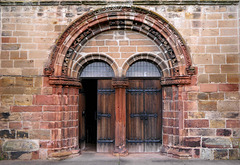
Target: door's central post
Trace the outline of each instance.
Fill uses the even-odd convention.
[[[115,89],[115,146],[113,155],[119,155],[124,156],[128,155],[128,152],[126,148],[126,88],[127,88],[129,84],[127,79],[123,79],[118,78],[114,79],[113,78],[112,84]]]

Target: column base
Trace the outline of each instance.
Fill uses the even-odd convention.
[[[127,156],[128,154],[128,150],[124,147],[126,146],[119,146],[117,147],[116,147],[113,153],[114,156]]]

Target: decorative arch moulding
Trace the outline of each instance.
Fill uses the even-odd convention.
[[[69,69],[73,63],[72,60],[88,40],[100,33],[111,30],[131,30],[139,32],[144,34],[150,38],[161,48],[169,62],[170,70],[179,66],[187,68],[191,68],[191,60],[186,46],[181,36],[173,26],[169,24],[166,20],[157,14],[149,10],[138,7],[132,6],[110,6],[102,8],[89,12],[82,16],[70,25],[61,36],[58,40],[54,49],[51,55],[51,61],[49,67],[45,69],[48,73],[48,75],[57,76],[67,77],[71,77],[69,74]],[[188,75],[187,71],[181,69],[179,75]],[[172,71],[171,76],[175,76],[176,72]]]

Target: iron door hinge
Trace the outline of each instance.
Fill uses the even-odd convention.
[[[106,138],[102,139],[101,138],[97,140],[97,143],[103,144],[106,143],[114,143],[114,140],[109,138],[107,140]]]
[[[111,118],[111,114],[107,113],[102,113],[98,112],[97,115],[98,120],[101,120],[102,117]]]
[[[158,116],[158,114],[156,113],[152,113],[154,114],[144,112],[142,113],[140,113],[136,114],[138,113],[134,114],[135,113],[130,114],[131,119],[132,118],[136,117],[140,117],[141,120],[148,120],[148,117],[152,117],[157,118]]]

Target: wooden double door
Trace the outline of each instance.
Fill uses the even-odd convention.
[[[127,147],[129,152],[159,152],[162,139],[162,127],[161,120],[162,116],[161,111],[161,88],[159,80],[129,80],[129,87],[126,91],[126,95],[127,99],[126,103],[127,107],[126,106],[127,112],[127,134],[126,132]]]
[[[129,152],[158,152],[161,144],[162,131],[161,128],[161,88],[159,80],[129,80],[129,86],[126,90],[126,146]],[[112,86],[112,80],[94,80],[90,81],[83,82],[83,88],[80,93],[79,119],[80,143],[81,148],[84,149],[87,143],[95,143],[97,153],[98,152],[113,152],[115,145],[115,90]]]

